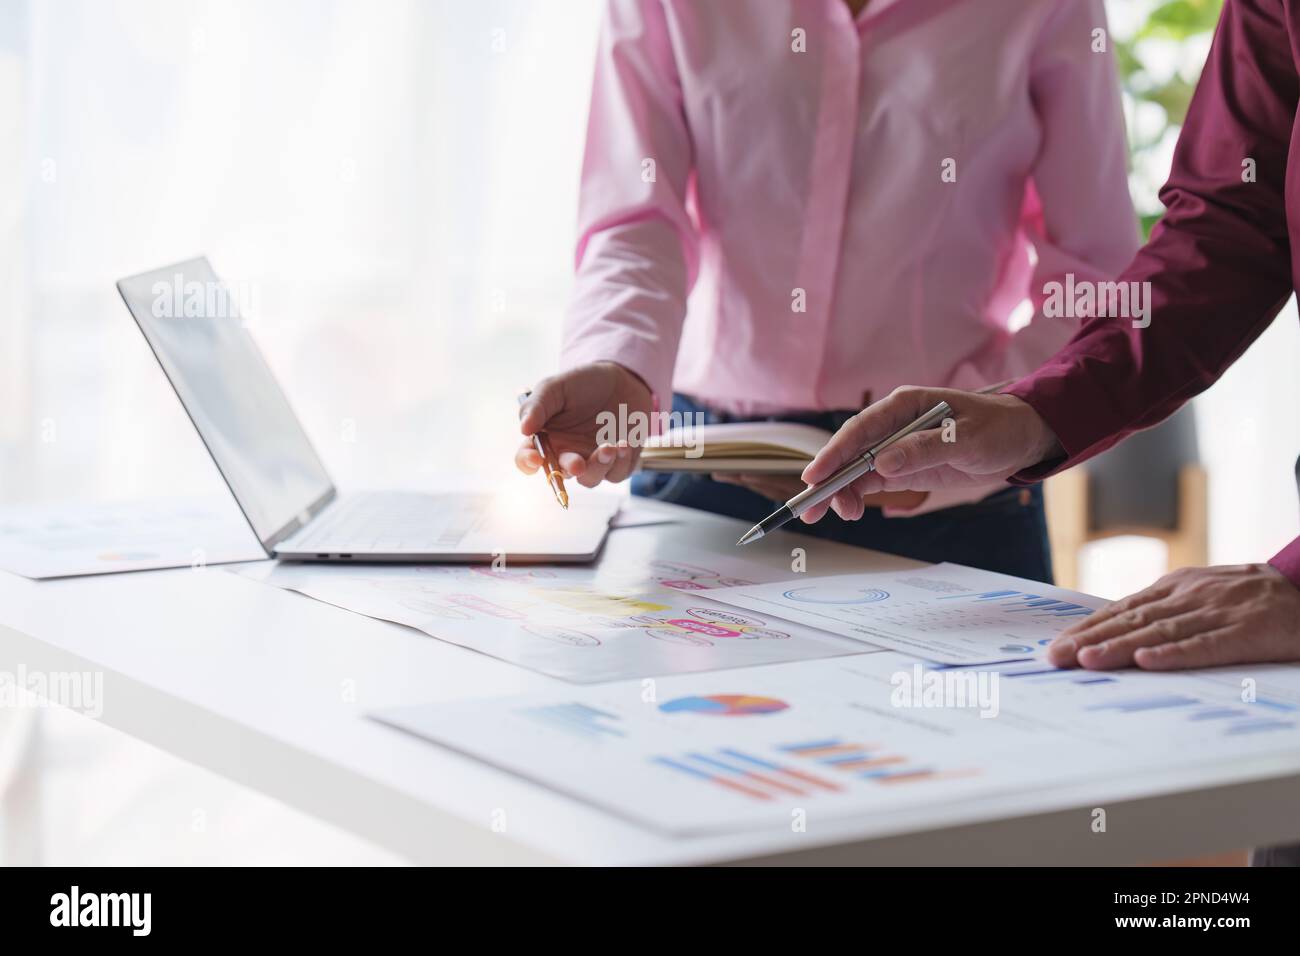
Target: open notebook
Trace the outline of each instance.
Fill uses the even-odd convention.
[[[803,424],[776,422],[745,422],[674,428],[647,441],[641,452],[641,468],[653,471],[724,472],[799,474],[831,437],[830,431]]]

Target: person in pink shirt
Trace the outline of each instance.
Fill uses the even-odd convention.
[[[714,422],[771,418],[807,422],[835,431],[859,409],[907,382],[969,390],[1023,375],[1048,358],[1075,333],[1081,320],[1045,315],[1044,302],[1053,283],[1103,281],[1126,267],[1139,245],[1126,179],[1126,147],[1118,83],[1100,0],[607,0],[600,32],[581,184],[575,284],[564,331],[560,373],[541,381],[520,413],[524,436],[547,430],[565,471],[586,486],[629,478],[638,462],[635,442],[602,439],[599,414],[643,415],[669,407]],[[857,511],[801,529],[806,533],[930,560],[952,560],[1048,581],[1051,572],[1040,490],[991,481],[978,486],[863,499]],[[755,521],[803,486],[799,481],[743,476],[637,474],[634,492]],[[528,473],[541,465],[530,441],[523,441],[515,460]]]

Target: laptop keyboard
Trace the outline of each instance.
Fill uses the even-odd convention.
[[[295,550],[329,552],[367,552],[372,553],[426,551],[433,553],[456,547],[480,522],[488,511],[492,499],[491,495],[433,495],[416,493],[378,492],[349,497],[327,510],[291,542]]]

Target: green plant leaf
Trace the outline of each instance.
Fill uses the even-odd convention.
[[[1153,11],[1137,35],[1141,38],[1161,38],[1181,41],[1213,30],[1217,24],[1223,0],[1168,0]]]

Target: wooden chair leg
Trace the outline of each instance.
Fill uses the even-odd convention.
[[[1074,468],[1045,480],[1044,486],[1045,506],[1049,530],[1056,585],[1077,590],[1080,582],[1080,551],[1088,539],[1088,476],[1084,468]]]
[[[1168,571],[1184,567],[1199,567],[1209,564],[1208,543],[1208,477],[1204,468],[1196,464],[1189,464],[1180,469],[1178,485],[1179,500],[1178,515],[1178,526],[1174,533],[1168,536]]]

